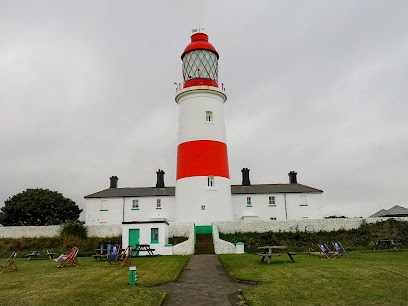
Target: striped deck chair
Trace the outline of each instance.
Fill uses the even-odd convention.
[[[337,255],[341,256],[341,257],[345,255],[345,257],[346,255],[348,259],[349,257],[347,253],[343,247],[340,242],[332,242],[332,243],[334,246],[337,252],[336,256]]]
[[[120,258],[118,262],[118,266],[122,267],[125,263],[131,265],[132,265],[132,258],[133,246],[129,246],[124,250],[123,250]]]
[[[118,266],[118,261],[120,261],[121,254],[120,253],[120,249],[121,249],[119,244],[111,244],[113,245],[108,245],[108,251],[105,263],[105,266]]]
[[[10,270],[14,271],[18,271],[15,261],[16,261],[17,256],[19,253],[18,251],[14,251],[11,255],[3,265],[1,265],[0,269],[0,273],[2,273],[5,271]]]
[[[68,258],[62,261],[58,266],[58,268],[61,268],[67,266],[75,267],[79,267],[80,265],[77,259],[77,255],[79,250],[77,247],[74,247],[72,252],[68,255]]]
[[[319,244],[318,242],[317,246],[318,245],[321,251],[319,257],[320,258],[325,257],[329,259],[335,259],[336,257],[335,253],[331,251],[330,250],[325,244]]]

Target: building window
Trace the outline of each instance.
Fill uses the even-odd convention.
[[[276,196],[269,196],[269,206],[276,206],[275,197]]]
[[[210,187],[214,187],[215,183],[214,182],[214,176],[208,176],[207,181],[207,186]]]
[[[251,201],[251,197],[247,197],[247,207],[251,207],[252,206]]]
[[[101,200],[101,204],[100,211],[108,211],[108,200]]]
[[[213,115],[211,111],[206,111],[206,122],[213,122]]]
[[[270,217],[270,220],[277,220],[277,218],[275,217]]]
[[[138,210],[139,208],[139,200],[132,200],[132,209],[134,210]]]
[[[159,243],[159,229],[157,228],[152,228],[151,231],[151,244],[155,244]]]
[[[157,199],[156,209],[161,209],[162,208],[161,205],[161,199]]]
[[[306,195],[301,195],[300,198],[300,206],[308,206],[307,199]]]

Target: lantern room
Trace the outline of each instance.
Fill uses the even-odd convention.
[[[218,60],[219,56],[216,50],[208,41],[208,35],[201,33],[196,33],[191,36],[191,42],[184,51],[181,57],[182,61],[184,85],[183,88],[194,86],[204,85],[218,87]]]

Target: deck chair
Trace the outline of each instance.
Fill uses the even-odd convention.
[[[120,245],[118,244],[111,244],[113,245],[108,245],[108,251],[105,263],[105,266],[118,266],[118,261],[119,261],[121,256],[120,251]]]
[[[320,258],[325,257],[329,259],[335,259],[336,257],[335,252],[330,251],[330,249],[324,244],[319,244],[318,242],[317,246],[318,245],[321,251],[319,257]]]
[[[17,271],[18,271],[15,261],[16,261],[17,256],[19,253],[18,251],[14,251],[11,255],[3,265],[1,265],[0,269],[0,273],[1,273],[8,270]]]
[[[345,251],[345,250],[342,246],[340,242],[332,242],[332,243],[334,246],[337,253],[337,255],[341,256],[341,257],[345,255],[346,256],[349,258],[348,253],[347,255],[347,251]]]
[[[127,264],[132,265],[132,258],[133,246],[129,246],[124,250],[123,250],[118,262],[118,264],[121,268],[125,263]]]
[[[62,261],[58,266],[58,268],[61,268],[67,266],[75,267],[79,267],[80,265],[77,259],[77,256],[79,249],[75,247],[74,253],[68,258]]]

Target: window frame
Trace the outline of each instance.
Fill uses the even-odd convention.
[[[159,228],[151,228],[151,244],[159,244]],[[154,235],[157,235],[156,239],[154,239]],[[157,233],[154,233],[154,230],[157,230]]]
[[[251,196],[247,196],[246,199],[246,206],[248,207],[252,207],[252,201]]]
[[[208,123],[213,123],[213,112],[211,111],[206,111],[206,115],[205,119],[206,118],[205,122]]]
[[[207,187],[210,188],[215,188],[215,180],[214,176],[207,176]]]
[[[139,208],[139,199],[133,199],[132,202],[132,210],[139,210],[140,206]]]
[[[160,198],[156,200],[156,209],[162,209],[162,204],[161,206],[162,202],[161,204],[161,199]]]

